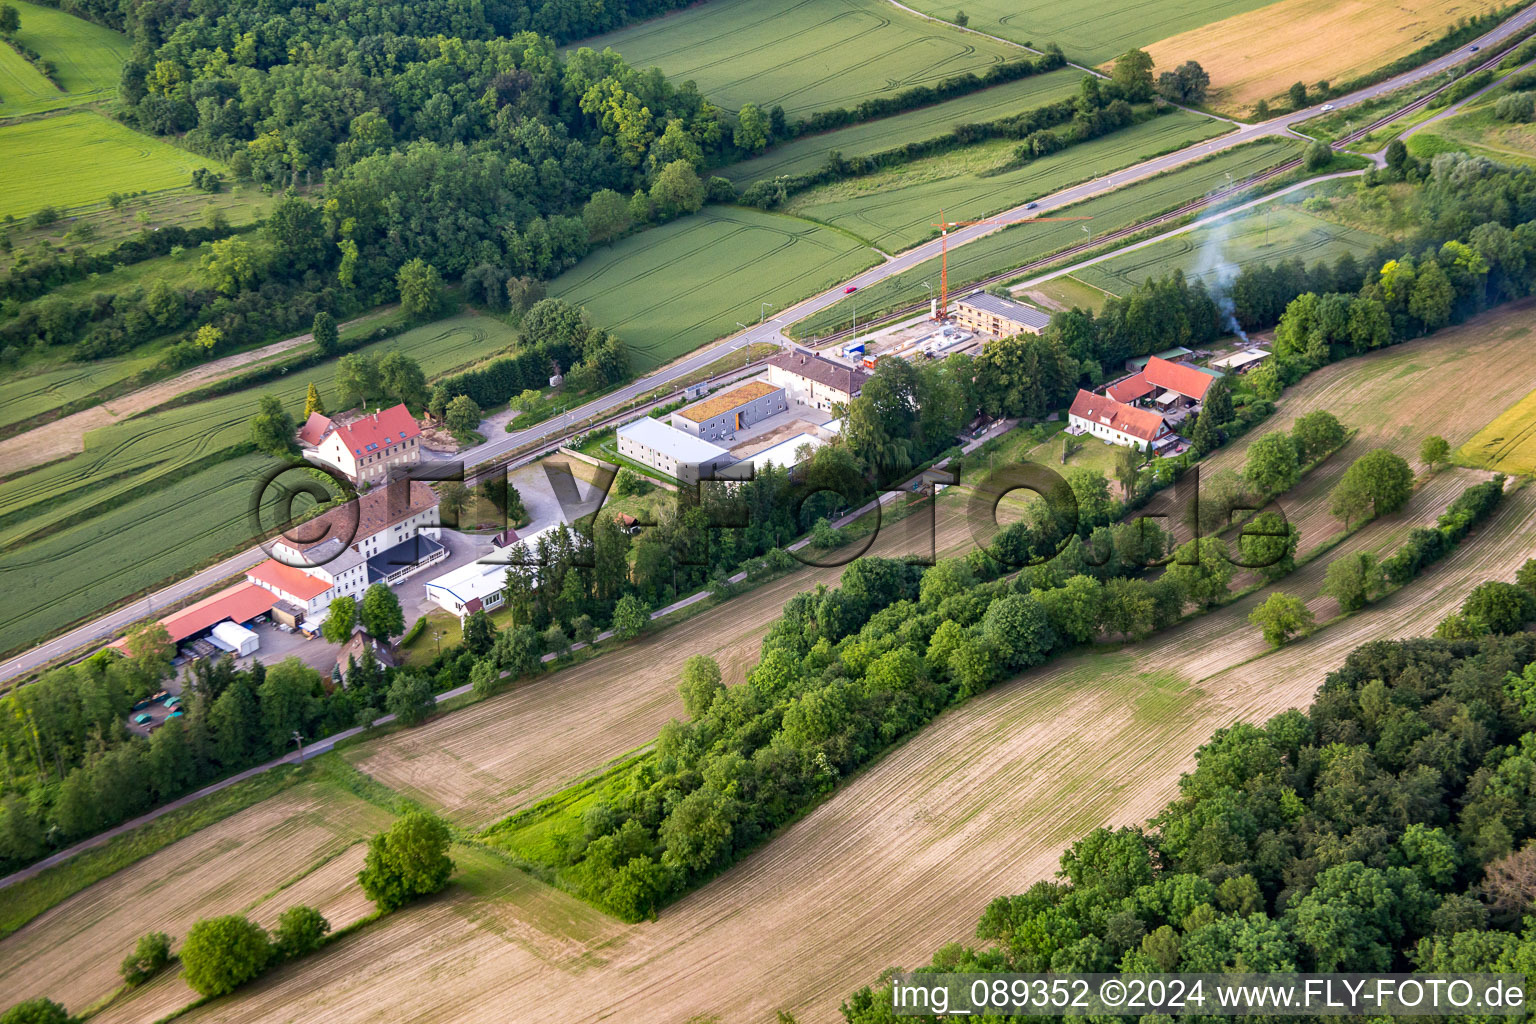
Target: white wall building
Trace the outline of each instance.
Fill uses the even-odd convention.
[[[618,450],[621,455],[653,468],[685,484],[693,484],[711,475],[714,469],[730,465],[737,460],[723,448],[665,424],[647,415],[619,427],[617,432]]]
[[[1080,389],[1069,411],[1068,422],[1070,431],[1075,434],[1087,434],[1118,445],[1146,451],[1158,447],[1161,442],[1174,436],[1159,413],[1154,411],[1135,407]]]

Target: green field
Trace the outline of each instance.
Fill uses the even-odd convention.
[[[763,301],[783,307],[881,262],[876,254],[840,232],[788,217],[742,208],[711,207],[696,215],[633,235],[584,259],[579,265],[550,284],[550,294],[586,308],[595,322],[617,333],[629,348],[633,370],[644,373],[736,329],[736,322],[756,322]]]
[[[84,398],[133,376],[157,362],[153,355],[118,358],[87,363],[76,363],[23,376],[12,376],[0,383],[0,427],[15,424]]]
[[[636,68],[656,66],[675,81],[692,80],[711,102],[734,111],[750,101],[766,108],[781,104],[791,117],[834,107],[853,107],[863,100],[968,72],[975,72],[1021,54],[1012,46],[927,21],[880,0],[801,0],[788,4],[764,4],[759,0],[715,0],[580,43],[600,51],[611,46]]]
[[[1138,0],[1088,0],[1084,3],[1066,3],[1056,0],[969,0],[959,6],[969,15],[969,28],[1039,48],[1052,41],[1061,46],[1070,59],[1091,65],[1107,61],[1132,48],[1142,47],[1175,34],[1266,5],[1269,0],[1160,0],[1156,4]],[[939,18],[951,19],[957,7],[946,0],[911,0],[910,7]]]
[[[1096,237],[1151,217],[1225,185],[1228,173],[1240,179],[1293,157],[1301,150],[1298,142],[1276,139],[1245,146],[1191,166],[1082,202],[1064,211],[1065,216],[1091,216],[1091,236]],[[1087,239],[1083,224],[1068,221],[1012,226],[950,251],[949,268],[952,294],[965,283],[1007,271]],[[938,284],[939,260],[935,258],[892,278],[859,290],[859,313],[865,314],[927,299],[923,283]],[[846,300],[793,325],[796,338],[825,334],[851,322],[851,306]]]
[[[16,39],[53,63],[62,90],[5,43],[0,43],[0,118],[30,114],[110,98],[116,93],[122,66],[129,55],[130,45],[125,36],[64,12],[18,0],[8,0],[19,12],[21,27]]]
[[[1211,280],[1253,262],[1273,263],[1297,257],[1309,266],[1320,260],[1332,262],[1347,251],[1363,258],[1386,239],[1381,236],[1332,223],[1306,212],[1302,207],[1303,194],[1296,193],[1208,226],[1085,268],[1073,275],[1087,284],[1123,296],[1143,281],[1166,276],[1176,270]]]
[[[94,112],[82,111],[58,116],[0,126],[0,152],[5,154],[7,174],[0,180],[0,218],[7,214],[21,217],[47,205],[63,209],[101,201],[110,193],[187,187],[190,174],[196,167],[216,167],[215,163],[139,133]]]
[[[901,251],[936,235],[934,226],[941,209],[949,220],[979,219],[1188,144],[1223,134],[1230,126],[1203,116],[1176,111],[1010,169],[1017,140],[997,140],[896,166],[870,175],[822,186],[794,196],[785,211],[841,228],[867,239],[886,252]]]
[[[758,179],[811,172],[825,165],[829,153],[836,150],[846,158],[868,155],[945,134],[957,124],[990,122],[1076,95],[1083,74],[1074,69],[1066,68],[1004,84],[941,103],[897,115],[808,136],[777,147],[759,157],[724,168],[722,173],[740,187]]]
[[[1498,90],[1453,116],[1433,123],[1424,130],[1408,137],[1406,143],[1412,155],[1429,160],[1440,152],[1463,151],[1507,164],[1536,164],[1536,123],[1506,122],[1495,118],[1493,108],[1494,101],[1505,93]]]
[[[334,363],[329,362],[252,389],[132,419],[88,434],[83,454],[0,482],[0,545],[5,545],[0,584],[29,597],[0,609],[0,650],[11,648],[239,545],[252,535],[247,511],[257,475],[273,461],[256,455],[220,460],[220,456],[248,439],[248,421],[261,394],[276,394],[297,419],[308,383],[314,381],[325,398],[333,400]],[[516,333],[498,320],[466,314],[415,329],[361,350],[382,353],[396,348],[417,359],[430,378],[507,349]],[[15,547],[20,538],[42,534]]]

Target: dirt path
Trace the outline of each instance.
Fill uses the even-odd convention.
[[[84,451],[84,438],[88,432],[116,423],[170,400],[189,390],[232,375],[237,371],[312,341],[312,335],[307,333],[256,349],[224,357],[198,366],[188,371],[0,441],[0,474],[7,474]]]

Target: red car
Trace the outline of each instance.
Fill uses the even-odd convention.
[[[850,286],[845,287],[844,292],[846,294],[851,294],[857,290],[857,286],[850,285]]]

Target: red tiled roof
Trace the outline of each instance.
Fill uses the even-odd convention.
[[[1158,388],[1171,391],[1200,402],[1215,378],[1189,365],[1176,363],[1154,356],[1149,361],[1142,374],[1149,383]]]
[[[437,495],[427,483],[419,480],[397,480],[373,488],[352,501],[328,510],[314,518],[285,529],[283,539],[289,545],[305,553],[333,539],[342,539],[347,546],[353,546],[391,526],[438,504]],[[408,483],[409,491],[401,490]]]
[[[343,445],[357,458],[385,446],[399,443],[420,433],[419,426],[402,403],[393,407],[369,414],[349,424],[336,426],[336,432]]]
[[[299,440],[304,444],[310,447],[317,447],[334,425],[332,421],[322,413],[312,412],[299,432]]]
[[[797,349],[791,352],[778,354],[769,359],[769,365],[783,369],[829,388],[857,396],[869,375],[861,369],[845,366],[808,351]]]
[[[1134,375],[1108,388],[1106,393],[1115,401],[1125,403],[1134,401],[1151,393],[1156,389],[1146,378],[1143,372],[1139,372]]]
[[[253,583],[247,582],[238,584],[177,612],[161,620],[173,642],[179,642],[226,619],[242,623],[270,610],[279,599],[276,595]]]
[[[1145,441],[1152,441],[1163,427],[1163,417],[1156,412],[1123,404],[1107,396],[1102,396],[1080,389],[1070,409],[1070,415],[1097,423]]]
[[[271,588],[307,601],[319,596],[330,588],[330,584],[297,568],[269,558],[246,572],[249,581],[267,584]]]

